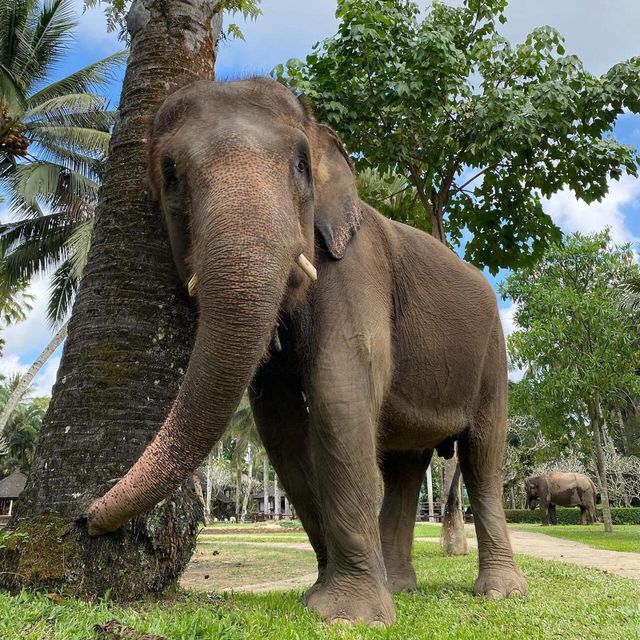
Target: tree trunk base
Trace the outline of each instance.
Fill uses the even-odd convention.
[[[160,596],[173,587],[189,562],[195,548],[195,541],[202,515],[201,507],[193,498],[193,490],[182,488],[171,500],[163,501],[148,514],[134,519],[124,528],[113,534],[96,538],[88,538],[85,519],[71,521],[53,513],[44,513],[11,522],[3,537],[4,548],[0,550],[0,586],[14,592],[24,588],[38,590],[42,589],[60,591],[73,597],[92,599],[108,596],[116,602],[132,601],[148,595]]]
[[[443,554],[446,556],[459,556],[468,554],[468,547],[466,538],[464,532],[464,519],[462,513],[458,507],[452,510],[445,512],[442,525],[442,542]]]

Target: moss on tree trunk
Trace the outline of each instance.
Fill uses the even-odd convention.
[[[9,587],[59,588],[80,596],[100,596],[109,592],[114,599],[125,600],[163,591],[176,581],[191,557],[202,510],[191,483],[116,534],[89,540],[84,515],[89,504],[114,484],[126,472],[154,436],[170,408],[187,365],[195,324],[194,312],[176,276],[165,233],[157,210],[151,205],[146,180],[146,140],[150,119],[164,98],[178,87],[197,79],[213,79],[215,44],[221,25],[218,0],[135,0],[128,25],[133,38],[121,100],[98,206],[90,256],[73,311],[58,377],[29,480],[9,526],[9,542],[0,553],[0,584]]]

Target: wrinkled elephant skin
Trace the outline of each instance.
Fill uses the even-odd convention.
[[[277,472],[306,529],[318,558],[319,578],[305,596],[306,605],[327,620],[387,624],[396,620],[391,592],[416,588],[416,576],[411,561],[414,521],[421,483],[435,446],[458,440],[461,466],[473,509],[479,546],[479,572],[475,591],[495,598],[527,593],[526,583],[514,563],[502,506],[500,472],[505,441],[507,366],[503,334],[494,293],[483,275],[425,232],[388,220],[358,198],[351,163],[334,131],[316,122],[309,109],[278,83],[264,78],[225,83],[196,83],[170,96],[156,115],[150,138],[150,184],[164,214],[178,272],[196,293],[199,315],[198,331],[188,370],[173,408],[158,435],[127,475],[89,510],[91,534],[109,533],[171,493],[199,464],[224,431],[247,385],[260,434]]]

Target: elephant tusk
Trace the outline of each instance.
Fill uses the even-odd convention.
[[[296,258],[296,262],[305,273],[313,282],[317,282],[317,271],[313,264],[307,259],[303,253],[302,253]]]
[[[197,291],[198,280],[197,275],[198,274],[194,274],[190,279],[187,286],[189,296],[194,297]]]

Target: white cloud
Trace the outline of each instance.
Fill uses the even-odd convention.
[[[517,305],[513,301],[509,301],[509,307],[499,308],[500,318],[505,336],[505,338],[518,328],[514,317],[517,310]]]
[[[9,327],[3,331],[3,337],[5,341],[5,357],[14,354],[24,357],[25,354],[36,354],[46,346],[52,337],[52,332],[46,319],[48,296],[48,279],[36,278],[26,291],[36,297],[32,310],[25,321]]]
[[[20,361],[19,355],[14,354],[9,355],[4,355],[0,360],[0,374],[8,378],[10,378],[17,374],[23,375],[28,369],[29,365]]]
[[[78,26],[75,32],[77,35],[78,43],[94,51],[96,59],[112,54],[124,48],[124,44],[118,40],[118,31],[107,33],[107,21],[104,12],[104,4],[84,10],[84,0],[76,0],[76,11],[78,22]]]
[[[578,231],[585,233],[592,233],[610,227],[612,238],[616,243],[633,242],[638,241],[626,224],[625,217],[622,207],[632,205],[640,195],[640,180],[630,176],[623,176],[621,180],[611,182],[608,195],[600,201],[589,204],[577,199],[573,193],[566,189],[552,196],[546,203],[545,210],[551,216],[555,223],[565,231],[570,233]]]
[[[499,309],[500,318],[505,336],[505,339],[512,333],[519,328],[514,317],[517,310],[517,304],[510,300],[508,306]],[[515,382],[521,380],[524,374],[524,369],[512,369],[509,363],[509,379]]]

